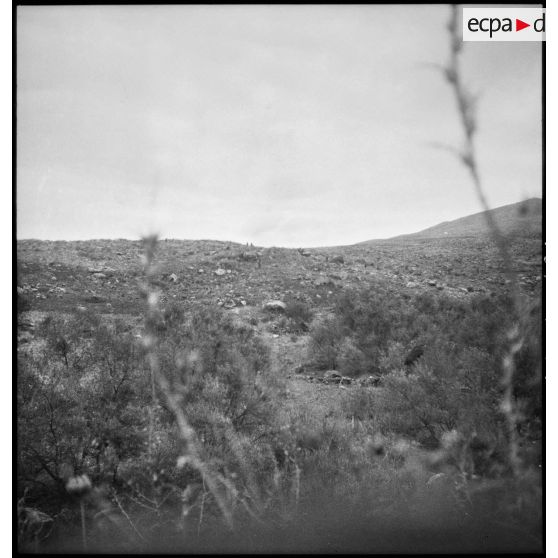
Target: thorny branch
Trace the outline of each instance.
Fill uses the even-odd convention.
[[[458,5],[452,5],[448,28],[450,39],[450,56],[446,67],[442,67],[442,72],[454,92],[461,123],[464,133],[464,148],[456,152],[463,165],[469,170],[477,196],[483,208],[489,230],[497,246],[503,262],[505,274],[508,280],[513,306],[513,319],[515,323],[508,333],[508,348],[503,358],[503,379],[504,393],[501,408],[506,417],[509,442],[509,461],[513,473],[516,478],[521,466],[518,450],[517,424],[519,415],[514,397],[515,356],[520,350],[523,344],[522,325],[526,313],[523,308],[516,276],[513,269],[508,243],[490,210],[480,177],[475,151],[474,137],[477,129],[476,116],[476,105],[478,97],[472,94],[464,84],[460,64],[460,57],[463,47],[458,25],[459,17]]]
[[[154,281],[157,268],[155,261],[155,251],[158,238],[154,235],[144,238],[145,252],[144,256],[145,274],[148,282],[144,285],[144,293],[147,299],[146,324],[146,332],[144,338],[144,344],[147,350],[150,369],[154,402],[156,397],[155,388],[156,383],[164,397],[168,407],[172,412],[178,427],[180,436],[184,442],[185,450],[181,460],[182,464],[188,464],[198,471],[202,477],[203,481],[213,496],[226,521],[227,525],[232,529],[233,525],[231,508],[228,504],[219,483],[228,490],[229,494],[235,496],[233,487],[221,476],[213,473],[201,458],[200,445],[195,431],[189,423],[180,404],[181,397],[173,392],[169,381],[161,369],[157,353],[157,337],[156,326],[161,319],[158,302],[158,294],[155,288]],[[153,428],[152,418],[149,429]]]

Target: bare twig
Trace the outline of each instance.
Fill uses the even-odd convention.
[[[513,306],[513,316],[514,324],[508,333],[509,346],[503,359],[503,379],[504,393],[501,408],[506,418],[509,441],[509,461],[514,476],[518,476],[521,465],[518,452],[517,422],[519,417],[514,397],[515,356],[522,346],[523,341],[522,328],[525,312],[522,312],[522,305],[516,276],[513,269],[507,240],[502,233],[489,207],[480,177],[475,151],[474,137],[477,129],[476,114],[476,104],[478,97],[472,94],[464,84],[460,66],[460,60],[463,44],[458,25],[458,5],[452,5],[448,28],[450,39],[450,57],[447,66],[443,68],[443,73],[454,93],[465,139],[463,151],[457,151],[461,163],[468,169],[478,198],[483,208],[488,228],[496,244],[503,262],[504,272],[508,280]]]
[[[168,407],[173,414],[182,440],[185,447],[185,454],[181,459],[182,465],[187,463],[200,473],[204,482],[215,499],[229,528],[233,528],[232,506],[227,502],[221,486],[230,494],[236,495],[233,486],[222,477],[211,471],[207,464],[201,458],[200,445],[195,430],[191,427],[181,406],[181,396],[173,392],[169,381],[161,369],[157,353],[157,345],[158,339],[156,327],[161,320],[158,302],[159,295],[155,288],[154,280],[157,269],[155,262],[155,252],[158,238],[154,235],[144,238],[144,263],[147,282],[144,288],[144,293],[147,300],[146,319],[146,333],[144,340],[152,379],[156,383],[164,397]]]
[[[81,498],[80,501],[80,514],[81,518],[82,538],[82,543],[83,551],[87,553],[87,541],[86,530],[85,511],[83,498]]]
[[[205,482],[202,481],[203,488],[202,497],[200,508],[200,512],[199,517],[197,532],[198,538],[200,534],[204,513],[205,501],[206,495]]]
[[[141,533],[136,527],[130,517],[121,504],[115,492],[114,491],[113,496],[115,501],[118,507],[126,519],[127,519],[135,533],[145,542],[146,540]]]

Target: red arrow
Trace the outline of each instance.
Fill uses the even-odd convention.
[[[516,31],[519,31],[524,29],[531,26],[529,25],[531,24],[526,23],[523,21],[519,19],[516,19]]]

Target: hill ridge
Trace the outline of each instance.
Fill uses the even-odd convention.
[[[506,235],[521,233],[528,235],[542,233],[542,198],[534,197],[522,201],[493,208],[490,212],[499,226],[502,233]],[[468,215],[452,220],[442,222],[417,232],[398,235],[383,240],[423,239],[469,237],[485,236],[490,233],[483,210],[476,213]],[[366,244],[370,242],[376,242],[381,239],[375,239],[362,242],[357,244]]]

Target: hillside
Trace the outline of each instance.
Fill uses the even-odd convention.
[[[505,236],[519,236],[528,237],[541,235],[542,229],[542,200],[538,198],[532,198],[524,201],[495,208],[490,211]],[[452,221],[446,221],[415,233],[400,235],[387,240],[412,240],[416,239],[459,238],[486,237],[489,233],[484,212],[481,212],[459,218]],[[381,242],[377,240],[370,240],[358,244],[362,245]]]
[[[156,244],[155,265],[145,274],[142,241],[119,240],[59,241],[17,240],[17,252],[18,506],[21,547],[48,552],[82,552],[85,531],[89,550],[153,553],[288,552],[349,552],[464,551],[528,551],[540,548],[541,380],[540,301],[543,278],[541,236],[516,234],[510,238],[509,249],[523,300],[530,310],[521,354],[517,358],[516,385],[525,419],[521,424],[520,453],[528,480],[521,489],[508,473],[505,423],[501,413],[501,351],[510,323],[509,281],[493,239],[485,235],[428,237],[415,235],[351,246],[307,249],[265,248],[218,241],[162,240]],[[194,427],[205,472],[183,464],[185,450],[177,436],[177,417],[181,412]],[[218,506],[219,493],[203,488],[207,478],[220,482],[232,510]],[[235,517],[234,534],[223,524],[225,513]],[[419,362],[406,364],[414,349],[420,348]],[[35,537],[36,523],[53,527]],[[519,497],[526,511],[516,520]],[[153,377],[160,385],[153,397]],[[180,404],[178,415],[168,401]],[[68,492],[89,489],[85,496]]]
[[[528,236],[542,232],[542,200],[538,198],[532,198],[524,201],[499,207],[491,210],[491,212],[504,235],[520,234]],[[402,239],[407,237],[426,238],[438,238],[446,236],[455,237],[464,237],[483,236],[489,233],[484,212],[474,214],[451,221],[441,223],[410,235],[402,235],[398,237]]]

